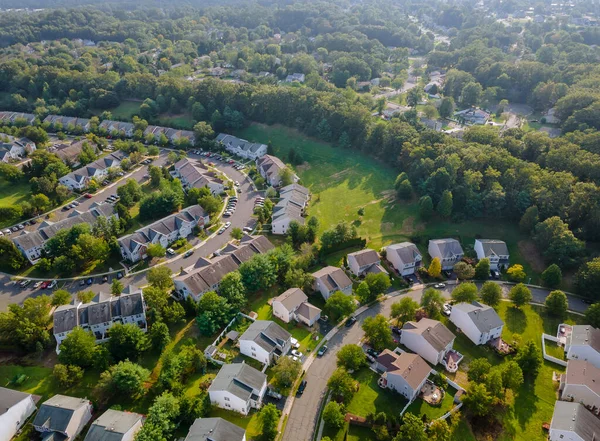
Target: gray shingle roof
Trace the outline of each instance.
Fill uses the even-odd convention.
[[[410,321],[405,323],[402,329],[403,331],[411,332],[422,335],[425,340],[438,352],[446,348],[447,345],[454,340],[455,336],[445,325],[438,321],[426,318],[424,318],[417,322]]]
[[[476,326],[480,332],[486,332],[504,325],[504,323],[494,309],[491,307],[478,302],[473,302],[472,304],[464,303],[460,303],[453,306],[453,308],[457,308],[467,313],[469,317]]]
[[[250,143],[249,141],[235,137],[231,135],[221,133],[216,137],[216,141],[227,147],[237,150],[248,151],[254,153],[261,148],[265,144],[255,143]]]
[[[78,313],[76,305],[64,305],[59,307],[55,310],[53,318],[54,328],[54,334],[58,334],[67,331],[71,330],[76,327],[78,322],[77,317]]]
[[[280,295],[274,298],[273,301],[277,301],[283,304],[288,311],[295,309],[308,299],[305,293],[299,288],[291,288],[286,291]]]
[[[299,307],[296,312],[296,314],[307,319],[307,320],[311,321],[315,318],[321,313],[321,309],[307,302],[303,302]]]
[[[242,441],[244,438],[245,430],[221,418],[200,418],[195,420],[194,424],[190,428],[188,434],[185,439],[185,441]]]
[[[233,364],[226,364],[222,366],[209,388],[209,391],[227,391],[244,400],[248,400],[252,395],[252,390],[261,390],[264,385],[267,381],[267,376],[263,373],[252,367],[244,363],[235,363]]]
[[[61,395],[55,395],[41,405],[39,410],[33,422],[33,426],[44,427],[53,431],[66,432],[72,421],[74,411],[84,406],[89,406],[89,401],[85,399],[77,398]],[[76,428],[78,425],[72,424]]]
[[[588,325],[575,325],[573,327],[570,339],[570,344],[584,345],[588,345],[595,349],[596,351],[600,352],[600,330]]]
[[[389,256],[393,253],[397,254],[401,261],[405,264],[410,264],[416,262],[418,256],[419,260],[423,259],[422,258],[421,254],[416,245],[412,243],[408,242],[402,242],[402,243],[390,245],[386,247],[386,251],[389,259]]]
[[[253,341],[267,351],[272,352],[276,350],[277,346],[284,346],[291,337],[291,334],[285,330],[275,322],[264,320],[257,320],[250,325],[250,327],[241,335],[240,340],[248,340]]]
[[[340,290],[352,285],[352,283],[350,279],[343,270],[337,267],[328,266],[312,274],[315,279],[320,279],[329,290],[330,291],[335,289]]]
[[[442,257],[446,257],[450,258],[456,255],[460,255],[464,254],[463,250],[459,242],[454,239],[449,238],[443,239],[433,240],[429,241],[436,244],[440,252]]]
[[[477,239],[482,245],[485,257],[492,256],[503,256],[510,255],[506,244],[504,241],[488,239]]]
[[[125,412],[109,409],[93,422],[84,440],[85,441],[121,441],[124,434],[133,428],[139,421],[143,419],[142,415],[135,413]]]
[[[584,441],[597,441],[600,437],[600,420],[596,417],[581,404],[562,401],[556,401],[550,429],[575,432]]]
[[[379,256],[375,250],[369,249],[366,249],[348,254],[347,258],[353,257],[357,262],[360,267],[374,264],[378,263],[380,260]]]
[[[4,414],[11,408],[15,405],[19,403],[31,395],[31,394],[18,391],[2,387],[0,387],[0,416]]]
[[[124,295],[126,294],[121,294],[118,299],[118,302],[120,306],[120,312],[123,317],[132,316],[137,314],[141,314],[144,312],[143,301],[141,292]]]

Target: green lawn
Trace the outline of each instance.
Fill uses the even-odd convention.
[[[135,114],[139,114],[140,105],[143,104],[139,101],[124,100],[116,107],[108,110],[112,113],[112,118],[116,120],[131,120]],[[102,113],[102,110],[96,110],[95,113],[100,114]]]
[[[253,412],[248,416],[244,416],[236,412],[226,410],[214,407],[210,412],[209,417],[220,417],[242,428],[246,429],[246,437],[250,440],[262,433],[262,429],[257,412]]]
[[[455,406],[453,400],[456,390],[449,386],[445,393],[444,397],[440,406],[432,406],[420,398],[417,398],[408,408],[406,411],[419,416],[426,415],[429,421],[440,417],[449,411]]]
[[[546,353],[551,356],[552,356],[561,360],[565,360],[565,354],[564,350],[562,346],[558,346],[557,343],[552,341],[546,340],[545,343]]]
[[[175,115],[165,114],[159,116],[159,124],[163,126],[183,129],[192,130],[194,125],[194,121],[192,117],[189,113],[183,113]]]
[[[356,415],[365,417],[371,413],[375,413],[384,412],[391,415],[398,415],[407,403],[406,399],[400,395],[389,390],[380,388],[377,384],[378,374],[367,368],[364,368],[353,374],[353,377],[360,383],[360,387],[347,407],[347,411]]]
[[[0,207],[9,207],[14,206],[28,200],[31,194],[30,184],[24,180],[15,183],[0,179]],[[12,225],[17,222],[19,218],[3,218],[0,221],[0,228],[3,228]]]

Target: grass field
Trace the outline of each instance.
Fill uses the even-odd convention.
[[[164,114],[159,116],[159,125],[170,127],[183,129],[192,130],[194,125],[194,121],[192,117],[189,113],[181,113],[183,114],[173,115]]]
[[[375,413],[384,412],[391,415],[398,415],[407,402],[401,395],[386,389],[381,389],[377,384],[379,375],[368,368],[364,368],[352,375],[360,383],[360,387],[347,407],[347,412],[357,415],[365,417],[370,413]]]
[[[432,406],[420,398],[418,398],[408,407],[407,411],[416,415],[426,415],[429,421],[440,417],[450,410],[454,407],[454,401],[453,401],[456,390],[450,387],[449,386],[445,393],[444,397],[440,406]]]
[[[118,107],[107,109],[111,112],[113,119],[118,120],[131,120],[135,114],[138,114],[141,103],[140,101],[123,100]],[[102,113],[102,110],[96,110],[95,113],[100,114]]]
[[[236,134],[248,140],[266,143],[271,141],[277,155],[285,161],[290,150],[294,148],[306,162],[296,170],[303,184],[311,189],[313,196],[308,212],[320,220],[320,233],[341,221],[346,221],[356,226],[360,236],[366,238],[368,247],[377,249],[384,245],[409,240],[414,241],[422,251],[428,264],[427,241],[432,238],[457,237],[467,252],[472,249],[476,236],[506,240],[511,256],[511,262],[522,264],[534,283],[539,280],[532,263],[540,258],[536,255],[524,255],[519,244],[526,242],[528,238],[520,232],[517,225],[492,219],[485,219],[464,222],[460,224],[434,219],[426,224],[419,220],[417,202],[400,202],[394,197],[393,184],[398,171],[355,150],[345,150],[333,147],[329,144],[308,138],[295,130],[279,126],[269,126],[254,124]],[[358,216],[358,209],[364,207],[366,213],[362,216]]]
[[[21,203],[27,200],[31,196],[30,184],[24,180],[16,183],[5,181],[4,179],[0,179],[0,207],[10,207]],[[0,228],[12,225],[18,221],[18,218],[14,219],[5,218],[3,217],[0,221]]]

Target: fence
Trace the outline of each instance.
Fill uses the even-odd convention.
[[[223,330],[216,338],[213,342],[209,347],[211,346],[216,348],[221,341],[225,338],[225,336],[229,330],[237,321],[240,316],[241,316],[255,322],[255,319],[239,311],[238,313],[227,325]],[[226,363],[221,360],[218,360],[213,357],[205,353],[208,358],[215,363],[222,366]]]
[[[559,339],[557,337],[542,333],[541,340],[542,338],[542,343],[543,357],[545,360],[550,361],[561,366],[565,367],[567,366],[567,362],[547,354],[546,349],[545,340],[548,340],[557,343],[559,343]]]

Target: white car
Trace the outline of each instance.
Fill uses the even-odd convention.
[[[299,361],[298,357],[291,355],[289,355],[289,359],[290,358],[294,361]]]
[[[452,306],[449,304],[447,303],[443,305],[443,311],[442,311],[444,315],[449,316],[451,315]]]
[[[299,349],[300,345],[297,339],[296,339],[292,337],[290,340],[291,344],[291,346],[295,349]]]
[[[177,254],[175,252],[172,248],[168,248],[167,251],[167,252],[169,255],[173,255]]]
[[[291,351],[291,354],[296,357],[300,358],[304,355],[302,353],[295,349]]]
[[[224,229],[226,229],[230,227],[231,226],[231,222],[226,222],[224,226]]]
[[[57,286],[57,282],[56,280],[52,280],[52,282],[48,285],[47,289],[52,289]]]

